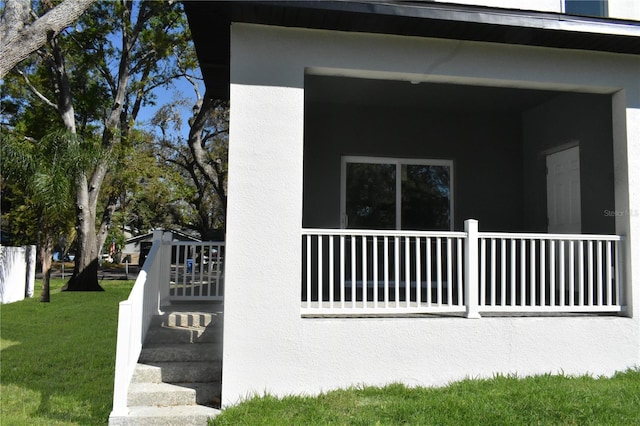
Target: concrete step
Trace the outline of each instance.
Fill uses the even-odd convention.
[[[181,382],[196,383],[217,382],[221,381],[222,371],[222,367],[220,362],[155,362],[149,366],[159,368],[158,374],[160,377],[160,381],[157,381],[157,376],[153,376],[147,383],[157,383],[161,382],[168,383],[177,383]]]
[[[150,407],[138,407],[134,406],[129,408],[129,417],[125,418],[122,423],[110,423],[110,426],[207,426],[208,419],[216,417],[220,412],[220,410],[204,406],[195,406]]]
[[[196,390],[166,383],[131,383],[129,387],[127,406],[167,406],[196,405]]]
[[[222,343],[195,343],[193,344],[175,344],[155,345],[143,347],[142,351],[139,358],[140,363],[152,364],[156,362],[160,362],[179,361],[183,362],[204,361],[215,362],[220,363],[222,358]]]
[[[205,328],[180,328],[161,326],[151,326],[147,333],[144,345],[147,346],[177,343],[210,343],[221,342],[222,338],[222,328],[215,325],[211,325]]]
[[[132,378],[131,383],[162,383],[162,367],[145,364],[138,363],[135,368]]]

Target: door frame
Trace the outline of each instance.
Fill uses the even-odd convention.
[[[578,207],[580,212],[580,228],[577,233],[582,233],[582,192],[581,171],[582,165],[580,159],[581,155],[580,143],[576,140],[545,150],[542,153],[544,157],[545,167],[545,182],[546,212],[545,212],[547,219],[547,232],[549,233],[550,222],[549,207],[549,201],[550,197],[549,190],[549,178],[548,161],[549,157],[569,150],[577,148],[578,166],[579,169],[578,174],[580,189],[579,194],[580,198]]]

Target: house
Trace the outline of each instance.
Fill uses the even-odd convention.
[[[151,248],[153,241],[153,231],[148,233],[129,238],[125,241],[125,245],[122,251],[122,256],[123,262],[128,259],[129,263],[141,265],[142,266]],[[176,230],[171,230],[172,241],[184,241],[199,242],[201,240],[195,236],[188,233]]]
[[[497,373],[524,375],[551,373],[608,375],[640,364],[640,144],[640,7],[635,0],[581,1],[483,0],[406,2],[384,1],[261,2],[185,2],[185,7],[209,96],[230,100],[228,207],[224,265],[224,339],[222,353],[222,407],[230,405],[253,393],[308,394],[359,384],[443,385],[466,377],[489,377]]]
[[[466,377],[483,377],[498,373],[531,374],[552,372],[606,374],[640,364],[640,297],[638,288],[640,244],[634,236],[640,229],[640,6],[635,0],[581,1],[467,0],[460,1],[189,2],[185,6],[209,95],[230,100],[229,188],[222,393],[223,405],[233,404],[252,392],[311,393],[360,383],[377,384],[399,381],[412,385],[439,385]],[[469,248],[480,262],[469,278],[464,261],[469,255],[459,240],[475,228],[467,219],[477,219],[480,244]],[[466,296],[477,296],[483,308],[463,309],[463,316],[481,316],[477,321],[449,315]],[[418,291],[433,309],[422,309],[416,301]],[[574,235],[564,242],[558,234]]]

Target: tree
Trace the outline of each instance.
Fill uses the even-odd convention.
[[[170,83],[196,62],[181,4],[169,2],[132,2],[128,0],[114,2],[98,2],[70,30],[51,36],[36,58],[16,69],[16,73],[41,103],[56,111],[69,133],[100,132],[101,146],[106,153],[117,151],[118,145],[128,145],[130,132],[143,104],[154,102],[153,89]],[[74,175],[76,192],[75,196],[77,243],[74,272],[66,287],[67,290],[101,290],[97,280],[99,252],[107,237],[112,217],[118,202],[117,191],[109,191],[110,196],[100,205],[103,186],[117,156],[108,156],[112,160],[102,159],[89,170],[77,170]],[[48,13],[48,6],[42,5],[35,13]],[[179,53],[181,64],[178,68],[175,57]]]
[[[164,162],[176,168],[192,191],[183,191],[184,198],[193,208],[194,212],[191,226],[199,231],[203,239],[219,239],[219,231],[224,231],[226,224],[228,141],[229,113],[228,103],[224,102],[209,100],[201,96],[197,82],[194,78],[187,76],[194,88],[196,95],[196,102],[193,108],[194,115],[189,121],[190,127],[189,138],[186,144],[181,138],[171,137],[169,130],[172,125],[175,131],[181,127],[181,118],[176,106],[187,104],[185,99],[178,99],[161,107],[150,122],[161,131],[158,144],[158,154]]]
[[[0,22],[0,80],[17,64],[44,45],[51,38],[58,34],[82,15],[96,0],[66,0],[51,9],[44,15],[32,21],[31,0],[6,0],[4,10]]]
[[[99,149],[89,142],[79,139],[76,134],[65,131],[60,131],[49,134],[37,141],[18,137],[14,134],[2,132],[0,151],[3,161],[3,176],[12,180],[23,189],[23,213],[34,218],[37,225],[38,248],[42,265],[43,283],[40,301],[50,302],[50,277],[53,248],[62,235],[69,235],[69,228],[73,227],[72,212],[73,181],[68,178],[78,167],[87,168],[99,157]]]

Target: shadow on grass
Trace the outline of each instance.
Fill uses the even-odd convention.
[[[0,424],[80,424],[85,425],[106,424],[111,410],[117,324],[118,303],[128,297],[133,281],[103,282],[106,292],[59,293],[63,280],[53,280],[51,302],[47,304],[31,299],[3,306],[1,311],[2,365],[2,411]]]

